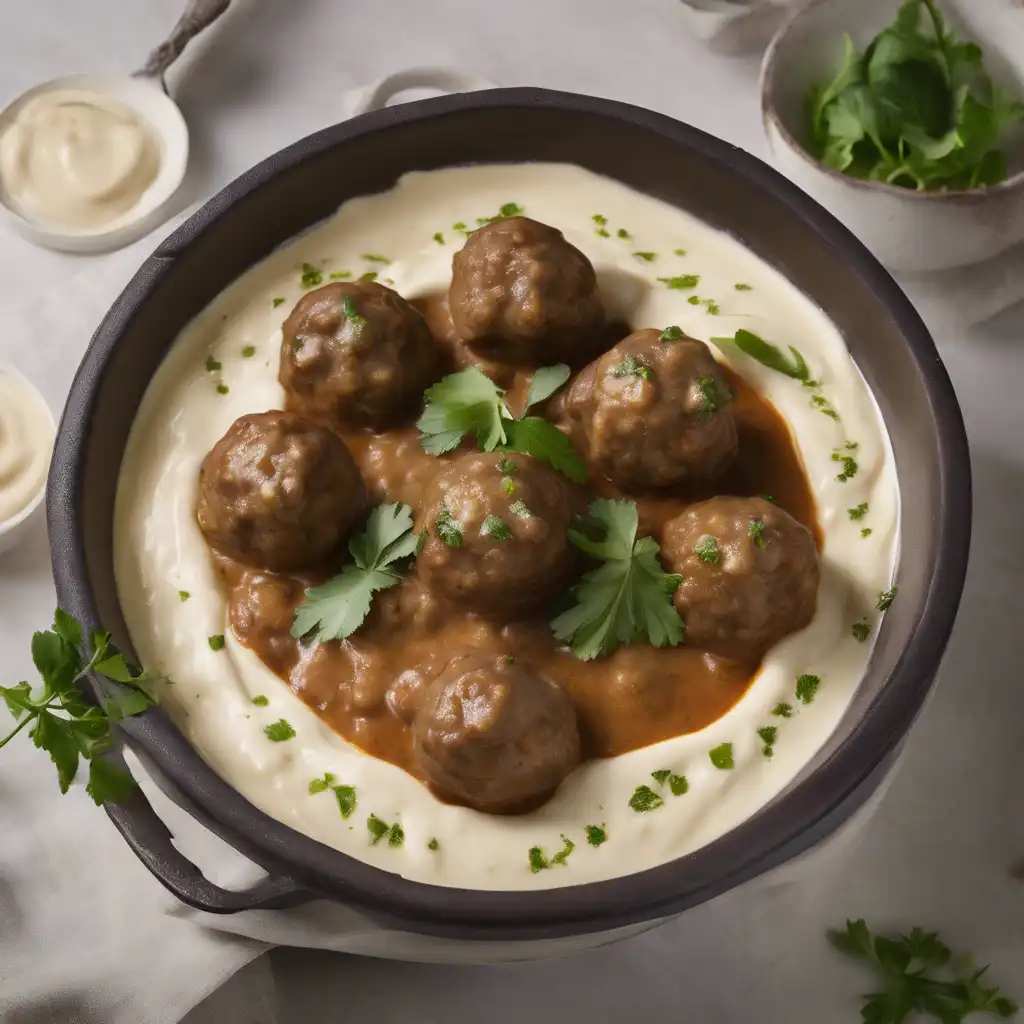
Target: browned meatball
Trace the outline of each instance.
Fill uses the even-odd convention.
[[[730,404],[733,392],[706,344],[677,332],[645,329],[632,333],[586,368],[575,380],[566,399],[566,409],[594,467],[627,492],[645,492],[718,477],[737,455],[737,430]]]
[[[756,660],[787,635],[808,625],[815,612],[820,571],[814,539],[810,531],[786,512],[763,498],[717,497],[694,505],[665,526],[662,553],[672,572],[683,576],[673,599],[687,626],[686,644],[737,660]]]
[[[458,335],[480,354],[507,363],[537,366],[561,361],[580,366],[599,348],[605,317],[593,268],[586,256],[564,239],[559,230],[524,217],[512,217],[491,223],[472,233],[463,248],[453,257],[453,278],[449,293],[450,314]]]
[[[416,528],[427,530],[427,538],[417,560],[418,573],[431,589],[451,601],[483,615],[506,616],[535,606],[556,594],[564,585],[571,562],[567,534],[571,513],[571,500],[567,482],[557,472],[527,456],[508,453],[469,453],[456,458],[440,471],[426,492],[425,507]]]
[[[507,656],[489,657],[470,654],[458,657],[427,687],[412,729],[414,754],[422,775],[442,797],[490,813],[516,813],[533,809],[549,797],[580,760],[580,744],[574,708],[562,687],[528,669]]]
[[[441,373],[441,354],[421,314],[394,291],[375,282],[334,283],[307,293],[297,304],[284,325],[279,377],[295,409],[336,426],[361,425],[383,430],[420,398]]]
[[[336,550],[345,540],[364,512],[368,496],[357,466],[343,442],[329,430],[290,412],[275,411],[241,416],[205,458],[200,473],[200,491],[197,519],[211,547],[248,565],[280,572],[312,567]]]

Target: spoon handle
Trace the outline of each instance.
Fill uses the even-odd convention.
[[[189,41],[223,14],[230,4],[231,0],[188,0],[186,7],[167,39],[151,51],[145,64],[137,73],[140,77],[150,77],[156,79],[162,83],[165,72],[180,55]]]

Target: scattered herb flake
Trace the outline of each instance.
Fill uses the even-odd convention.
[[[229,387],[223,383],[219,383],[216,388],[217,393],[221,395],[225,395],[229,393]]]
[[[851,455],[843,454],[843,450],[837,449],[832,452],[831,459],[834,461],[842,464],[842,471],[835,477],[838,482],[846,482],[855,477],[860,469],[857,460]],[[847,450],[850,450],[847,445]]]
[[[645,784],[637,787],[629,801],[629,807],[638,813],[646,813],[661,807],[664,803],[663,798],[650,787]]]
[[[335,796],[341,816],[347,820],[356,809],[357,803],[356,790],[354,786],[346,785],[332,785],[332,790]]]
[[[534,516],[534,513],[520,500],[515,500],[509,507],[511,513],[520,518],[530,518]]]
[[[183,590],[179,590],[178,593],[179,599],[183,602],[189,600],[191,596],[189,592]]]
[[[367,262],[374,262],[384,264],[390,264],[391,260],[388,258],[378,254],[367,253],[361,256],[362,259]]]
[[[631,355],[627,355],[619,364],[612,368],[611,375],[616,378],[622,378],[630,376],[649,381],[654,375],[653,369]]]
[[[273,308],[276,308],[285,303],[286,299],[283,297],[275,297],[272,301]]]
[[[593,214],[591,220],[596,224],[603,227],[607,225],[607,218],[600,214]]]
[[[343,300],[343,312],[345,319],[351,322],[357,329],[362,327],[366,322],[365,318],[358,313],[355,306],[355,301],[351,295],[346,295]]]
[[[861,642],[865,642],[868,638],[871,632],[871,628],[870,624],[866,618],[852,624],[851,630],[852,634],[857,641]]]
[[[739,292],[744,292],[753,290],[753,286],[745,283],[737,283],[734,285],[734,289]]]
[[[778,702],[772,710],[772,715],[781,718],[788,719],[792,717],[794,712],[792,706],[787,702]]]
[[[463,541],[461,524],[453,517],[447,507],[443,507],[438,515],[434,525],[435,534],[449,547],[457,548],[462,546]]]
[[[348,270],[338,271],[332,272],[328,275],[330,280],[345,280],[353,278],[352,272]]]
[[[857,506],[858,507],[848,509],[849,518],[854,521],[862,519],[867,513],[869,509],[868,503],[864,502]]]
[[[323,281],[323,271],[319,268],[307,262],[302,264],[301,271],[301,283],[303,288],[308,289],[319,287]]]
[[[269,705],[269,698],[264,695],[257,695],[251,698],[251,703],[256,706],[261,707],[265,707]]]
[[[630,233],[624,228],[620,228],[616,233],[618,238],[626,240],[630,239],[631,237]]]
[[[709,757],[715,768],[722,770],[729,770],[735,768],[732,743],[726,742],[714,748],[709,753]]]
[[[657,253],[646,251],[639,251],[631,254],[636,258],[646,262],[653,262],[657,257]]]
[[[513,535],[507,523],[499,517],[493,514],[490,514],[486,516],[481,528],[481,534],[487,536],[496,541],[505,541],[513,539]]]
[[[366,826],[370,836],[370,845],[375,845],[390,832],[390,826],[385,822],[372,813],[367,818]]]
[[[217,635],[212,635],[208,637],[208,643],[211,650],[218,652],[224,649],[226,641],[224,635],[219,634]]]
[[[437,851],[440,845],[438,840],[436,837],[432,837],[427,844],[428,849],[433,852]]]
[[[874,529],[866,527],[861,529],[861,537],[866,538],[872,535]]]
[[[687,256],[687,250],[680,248],[676,248],[673,253],[678,256]]]
[[[686,275],[679,275],[672,277],[658,277],[658,281],[665,284],[668,289],[673,290],[689,290],[697,287],[700,281],[700,275],[692,274]]]
[[[659,337],[660,342],[672,342],[682,340],[685,336],[680,327],[673,325],[666,328]]]
[[[251,358],[255,355],[257,350],[255,346],[247,345],[241,349],[241,354],[243,358]]]
[[[776,743],[778,735],[778,728],[772,725],[762,727],[757,730],[759,738],[764,742],[763,753],[766,758],[772,758],[774,754],[774,747]]]
[[[508,218],[522,215],[524,211],[520,205],[514,202],[510,202],[502,205],[499,212],[502,218]]]
[[[599,237],[606,238],[610,238],[610,234],[604,227],[598,228],[595,232]]]
[[[652,777],[661,785],[665,783],[671,775],[671,771],[666,769],[667,770],[658,770],[651,773]]]
[[[529,851],[528,857],[530,869],[532,873],[536,873],[549,867],[549,863],[543,852],[539,846],[534,846]]]
[[[468,233],[466,222],[459,221],[454,223],[452,227],[453,231]]]
[[[388,834],[388,846],[399,846],[403,845],[405,836],[403,828],[401,824],[396,822],[391,825]]]
[[[720,554],[717,540],[713,535],[705,534],[700,537],[695,546],[694,550],[700,560],[707,564],[718,564],[720,560]]]
[[[798,677],[796,685],[796,697],[801,703],[808,705],[812,703],[818,692],[821,684],[821,680],[819,676],[808,674],[803,674]]]
[[[333,784],[335,777],[332,773],[328,772],[321,778],[316,778],[310,781],[308,785],[308,791],[309,795],[316,795],[325,791]]]
[[[360,276],[359,280],[361,281],[372,282],[376,281],[379,275],[376,271],[372,271],[364,273]]]
[[[208,356],[205,362],[205,369],[209,372],[219,372],[222,368],[222,363],[214,358],[213,356]]]
[[[756,547],[760,548],[764,548],[766,544],[764,536],[765,524],[763,520],[754,519],[749,522],[749,535]]]
[[[514,480],[508,476],[504,476],[501,480],[502,487],[505,493],[510,497],[514,496],[516,492],[516,485]]]
[[[569,857],[575,848],[575,843],[562,833],[561,838],[563,842],[563,848],[551,858],[551,864],[565,865]]]
[[[669,786],[671,793],[675,796],[680,796],[686,794],[689,789],[689,785],[687,777],[674,773],[669,776]]]
[[[601,826],[591,825],[585,826],[585,831],[588,844],[594,847],[598,847],[607,841],[607,836],[606,827],[603,823]]]
[[[281,742],[289,740],[295,737],[296,733],[294,729],[287,720],[281,718],[276,722],[264,726],[263,731],[266,737],[273,742]]]
[[[569,366],[564,364],[555,364],[538,368],[534,374],[527,392],[525,401],[524,412],[533,406],[545,401],[557,392],[568,380],[571,375],[571,370]]]
[[[499,461],[498,466],[500,472],[507,476],[513,476],[517,474],[519,470],[517,465],[514,460],[503,456]]]
[[[879,594],[876,606],[877,610],[884,613],[889,609],[898,593],[899,587],[894,585],[891,589],[884,591]]]
[[[444,245],[445,243],[443,234],[440,232],[436,232],[433,236],[433,240],[440,245]]]
[[[716,377],[711,374],[697,379],[695,386],[698,400],[697,409],[699,418],[708,418],[721,409],[728,405],[731,399],[728,393],[722,389]]]

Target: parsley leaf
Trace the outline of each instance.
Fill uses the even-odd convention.
[[[606,826],[586,825],[585,831],[588,844],[594,847],[598,847],[607,841],[607,835]]]
[[[457,548],[462,546],[463,540],[461,523],[452,516],[450,510],[445,506],[440,511],[434,525],[435,534],[449,547]]]
[[[573,545],[604,564],[586,574],[572,592],[575,605],[552,621],[551,626],[557,639],[571,643],[573,654],[584,661],[609,654],[622,644],[631,644],[643,639],[656,647],[679,644],[684,640],[685,626],[671,600],[681,578],[664,572],[656,557],[660,547],[652,537],[637,538],[638,514],[633,502],[596,499],[589,507],[590,520],[603,531],[603,539],[596,541],[577,530],[570,529],[568,536]]]
[[[77,776],[82,758],[90,762],[87,792],[97,804],[122,801],[135,784],[131,776],[115,763],[102,760],[100,756],[115,745],[111,724],[144,711],[156,702],[156,678],[131,669],[111,643],[110,634],[94,630],[89,637],[90,654],[82,650],[85,635],[78,621],[58,608],[51,629],[34,634],[31,645],[33,662],[41,678],[41,685],[33,687],[26,681],[10,687],[0,686],[0,696],[16,721],[16,727],[0,740],[0,750],[25,728],[36,747],[47,752],[56,769],[61,792],[66,792]],[[91,673],[100,690],[100,707],[95,706],[79,689],[79,682]]]
[[[671,325],[662,332],[659,337],[659,341],[664,342],[670,342],[682,340],[685,336],[681,328],[675,325]]]
[[[936,934],[916,927],[908,934],[896,937],[875,936],[862,920],[847,921],[845,931],[832,930],[827,935],[834,948],[845,955],[868,962],[878,976],[884,990],[868,995],[860,1017],[868,1024],[903,1024],[912,1014],[925,1014],[943,1024],[959,1024],[974,1013],[983,1013],[1005,1019],[1016,1016],[1018,1005],[995,988],[987,988],[980,982],[988,968],[977,970],[963,977],[950,977],[951,951]],[[935,971],[943,971],[940,977],[933,976]]]
[[[816,696],[821,684],[821,680],[819,676],[808,674],[804,674],[798,677],[796,685],[796,695],[798,700],[804,704],[808,704],[812,703]]]
[[[537,459],[546,463],[575,483],[584,483],[587,478],[586,466],[575,452],[567,435],[547,419],[536,416],[529,416],[519,420],[510,420],[505,423],[507,434],[506,450],[519,452]]]
[[[793,708],[788,702],[779,702],[774,707],[771,712],[773,716],[789,719],[793,716]]]
[[[420,538],[413,530],[412,511],[408,506],[396,503],[378,506],[370,513],[365,530],[350,540],[349,550],[356,564],[346,566],[339,575],[320,586],[306,590],[304,600],[297,608],[291,632],[293,637],[300,638],[314,632],[319,642],[343,639],[353,633],[362,623],[369,611],[373,596],[377,591],[393,587],[401,581],[402,576],[395,563],[414,555]]]
[[[477,367],[470,367],[462,371],[447,376],[425,392],[426,406],[417,425],[422,434],[421,443],[425,451],[433,455],[439,455],[457,448],[467,434],[475,434],[482,450],[490,451],[506,440],[505,425],[509,417],[503,401],[504,393]]]
[[[531,381],[526,397],[524,411],[535,405],[544,401],[553,395],[564,385],[571,375],[569,366],[562,364],[555,364],[550,366],[540,367],[535,373]]]
[[[664,799],[650,787],[645,784],[637,787],[629,801],[629,807],[638,813],[646,813],[659,808],[664,805]]]
[[[801,353],[794,346],[788,346],[792,357],[788,356],[778,347],[750,331],[739,329],[733,338],[715,337],[710,340],[722,350],[728,352],[737,350],[767,367],[797,380],[806,381],[810,380],[810,371]]]
[[[264,726],[263,731],[266,737],[273,742],[283,742],[291,739],[295,737],[296,733],[292,725],[286,720],[282,718],[276,722]]]
[[[716,747],[709,752],[709,757],[715,768],[722,770],[729,770],[735,768],[732,743],[726,742]]]
[[[672,277],[658,277],[658,281],[665,284],[668,289],[673,290],[689,290],[697,287],[700,281],[700,275],[692,274],[687,275],[680,275]]]
[[[355,787],[348,785],[332,785],[331,788],[335,796],[338,805],[339,811],[343,819],[348,819],[355,810],[357,806],[356,791]]]

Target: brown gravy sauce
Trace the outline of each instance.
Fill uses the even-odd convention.
[[[549,628],[550,609],[538,609],[535,617],[502,625],[445,606],[418,581],[414,570],[401,585],[378,595],[364,625],[349,640],[321,645],[297,641],[289,635],[294,611],[311,579],[257,572],[215,555],[215,561],[228,593],[230,619],[235,635],[334,730],[369,754],[415,773],[409,727],[419,691],[440,673],[454,655],[470,648],[489,654],[511,654],[563,685],[577,710],[584,757],[608,757],[701,729],[722,716],[743,696],[758,668],[683,647],[657,649],[641,645],[621,648],[608,658],[585,663],[560,649]],[[739,430],[739,458],[728,474],[712,484],[667,498],[637,498],[641,533],[660,538],[663,525],[693,502],[719,495],[768,495],[814,533],[820,549],[821,539],[813,496],[788,426],[776,410],[735,372],[725,371],[737,394],[733,408]],[[358,431],[343,436],[361,469],[374,503],[401,501],[417,510],[441,460],[423,452],[416,427],[407,426],[378,435]],[[452,364],[463,367],[470,361],[454,347],[444,300],[418,302],[436,336],[452,353]],[[497,381],[508,390],[509,407],[519,413],[531,373],[503,369]],[[596,480],[581,488],[582,503],[595,496],[621,497],[609,482]],[[558,396],[544,412],[558,421]],[[327,566],[321,580],[338,570]]]

